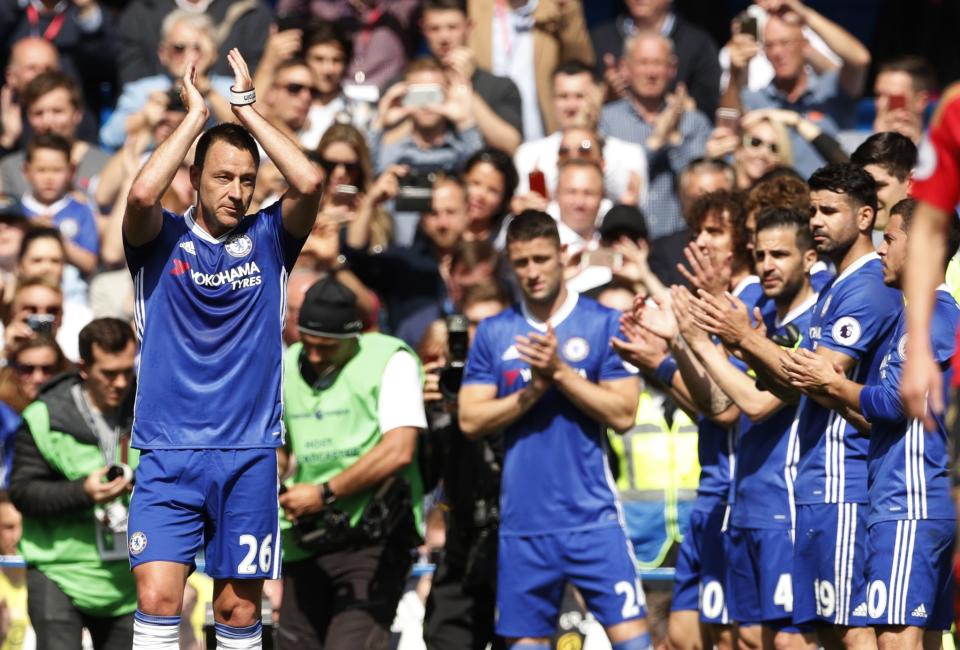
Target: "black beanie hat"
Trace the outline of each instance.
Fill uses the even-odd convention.
[[[311,335],[335,338],[345,338],[357,336],[363,329],[355,295],[351,290],[330,275],[314,284],[306,293],[299,317],[298,327],[301,332]]]

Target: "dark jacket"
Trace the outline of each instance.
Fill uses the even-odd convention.
[[[14,504],[24,516],[37,518],[53,516],[67,511],[90,508],[95,504],[83,487],[84,478],[68,481],[47,462],[37,447],[29,427],[23,422],[16,435],[13,468],[10,480],[10,496]],[[50,420],[50,429],[72,435],[80,442],[97,445],[98,439],[76,407],[70,391],[73,386],[82,381],[77,373],[66,373],[52,380],[42,388],[37,400],[46,404]],[[123,406],[123,416],[121,420],[121,433],[129,433],[133,420],[134,390]]]
[[[120,17],[117,30],[119,54],[119,81],[124,83],[164,72],[157,55],[158,47],[162,37],[161,26],[164,18],[178,7],[173,0],[132,0],[126,7]],[[248,11],[243,12],[235,22],[224,40],[218,47],[218,58],[210,72],[234,77],[225,54],[235,47],[241,51],[251,71],[255,70],[262,55],[273,19],[271,11],[261,0],[257,0]],[[216,28],[222,25],[231,5],[236,4],[241,0],[213,0],[205,12],[212,20]]]

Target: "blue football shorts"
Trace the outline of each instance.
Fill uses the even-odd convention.
[[[535,637],[551,637],[555,631],[565,585],[568,581],[580,591],[588,609],[604,627],[646,616],[645,599],[630,543],[623,529],[617,525],[580,531],[528,536],[501,535],[499,539],[496,633],[507,638]]]
[[[205,573],[214,578],[280,578],[281,542],[279,531],[277,462],[275,449],[204,449],[196,450],[162,449],[142,451],[136,473],[136,484],[132,495],[128,525],[128,548],[131,567],[153,561],[175,562],[195,567],[195,559],[200,549],[204,551]]]
[[[724,503],[718,503],[709,510],[695,509],[691,512],[689,528],[680,547],[675,570],[675,579],[671,611],[699,610],[701,622],[715,624],[728,624],[730,620],[725,594],[726,576],[726,562],[723,529],[728,506]]]
[[[952,594],[953,586],[952,567],[956,521],[952,520],[894,520],[875,523],[868,528],[867,590],[868,622],[872,625],[914,626],[932,630],[949,630],[952,622]]]
[[[797,506],[797,522],[793,568],[794,624],[813,623],[857,627],[865,626],[867,614],[866,598],[867,504],[842,503],[838,504],[805,504]]]

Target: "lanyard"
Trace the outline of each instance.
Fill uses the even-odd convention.
[[[81,384],[76,384],[70,389],[75,405],[89,428],[97,436],[98,446],[103,456],[105,465],[109,466],[116,462],[117,449],[121,442],[120,425],[110,427],[100,412],[92,408],[83,391]],[[121,462],[127,462],[127,444],[120,449],[121,455]],[[123,436],[125,443],[127,437]]]
[[[363,27],[356,37],[354,61],[358,67],[364,64],[364,55],[372,38],[373,32],[376,25],[383,13],[381,7],[378,6],[370,10],[365,18]],[[366,79],[365,73],[361,70],[357,70],[355,74],[355,82],[362,85]]]
[[[511,55],[513,44],[513,31],[510,20],[509,11],[507,7],[507,0],[496,0],[495,5],[495,10],[496,18],[500,31],[506,55],[506,59],[509,61]]]
[[[45,39],[52,42],[61,31],[65,18],[65,10],[56,14],[41,36]],[[26,8],[26,12],[32,36],[36,37],[40,36],[39,29],[39,22],[40,18],[39,13],[33,4],[28,4]]]

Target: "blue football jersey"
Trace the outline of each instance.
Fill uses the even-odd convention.
[[[135,324],[142,343],[133,432],[133,446],[142,449],[260,448],[281,446],[283,434],[281,421],[282,328],[285,312],[286,280],[304,242],[287,234],[282,223],[280,202],[245,218],[229,233],[216,239],[194,222],[192,207],[183,217],[164,210],[162,229],[155,239],[140,247],[124,246],[135,289]]]
[[[732,489],[732,479],[735,463],[735,452],[739,426],[725,427],[701,415],[698,419],[698,458],[701,469],[701,473],[697,491],[697,498],[694,506],[698,511],[711,511],[718,503],[725,503],[735,498]],[[731,293],[745,303],[751,316],[754,307],[762,301],[764,297],[758,276],[750,275],[741,280]],[[748,368],[738,359],[730,356],[730,361],[746,372]]]
[[[792,529],[795,524],[795,503],[793,491],[799,453],[797,405],[786,405],[762,421],[753,423],[745,416],[741,417],[739,437],[736,452],[733,505],[731,509],[731,524],[740,528],[767,529]],[[808,330],[810,320],[817,298],[815,294],[784,316],[782,320],[778,318],[774,301],[766,300],[763,315],[768,334],[771,338],[788,337],[792,325],[803,337]]]
[[[620,514],[614,485],[607,461],[605,427],[585,413],[555,387],[551,387],[522,417],[504,429],[505,457],[502,475],[500,533],[507,535],[541,534],[580,530],[611,525],[620,525]],[[567,300],[551,320],[557,339],[562,360],[591,382],[622,379],[634,375],[609,345],[611,337],[619,337],[619,313],[571,291]],[[522,305],[517,305],[481,322],[473,339],[462,383],[497,386],[497,397],[504,397],[523,389],[533,378],[529,366],[519,358],[514,337],[547,331]]]
[[[820,294],[810,320],[809,335],[801,345],[814,351],[821,346],[845,354],[857,361],[849,377],[861,385],[882,360],[885,342],[890,336],[903,306],[900,292],[883,284],[882,263],[875,252],[860,258],[828,284]],[[867,473],[866,462],[868,439],[835,412],[804,396],[799,403],[799,425],[800,455],[795,492],[798,504],[835,503],[867,503]]]
[[[32,218],[42,215],[51,215],[53,226],[59,230],[63,238],[90,252],[98,253],[100,245],[99,233],[94,214],[89,205],[69,195],[49,206],[45,206],[29,195],[24,195],[21,204],[27,217]]]
[[[951,494],[947,429],[942,415],[936,416],[937,426],[936,430],[926,430],[921,420],[905,418],[899,391],[906,345],[906,317],[902,314],[887,347],[881,366],[861,392],[861,411],[872,425],[867,459],[869,480],[869,523],[888,520],[955,519],[955,512]],[[955,349],[955,334],[960,317],[960,308],[944,285],[938,289],[931,326],[931,342],[934,358],[944,371],[944,401],[953,374],[949,364]]]

